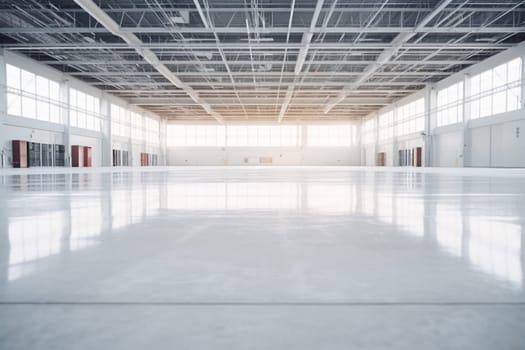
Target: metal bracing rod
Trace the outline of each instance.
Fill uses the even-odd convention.
[[[320,28],[316,28],[310,31],[311,34],[320,33],[348,34],[369,33],[436,33],[494,33],[525,32],[525,27],[521,26],[506,26],[488,27],[484,28],[472,26],[448,27],[425,27],[419,28],[392,26],[385,27],[381,26],[367,28],[355,27],[327,27],[323,32]],[[164,27],[121,27],[122,33],[151,34],[174,33],[172,32],[191,34],[195,33],[200,34],[211,34],[215,33],[232,34],[241,34],[246,33],[246,27],[219,27],[209,28],[181,27],[176,29]],[[67,34],[78,33],[76,34],[106,33],[105,28],[95,27],[0,27],[0,33],[7,34]],[[287,34],[288,28],[284,26],[279,27],[270,27],[260,30],[260,34]],[[309,31],[309,27],[294,27],[290,29],[290,33],[295,34],[304,33]]]
[[[163,76],[159,73],[147,72],[111,72],[89,71],[85,71],[81,72],[72,72],[67,74],[74,76],[113,76],[117,77],[124,76]],[[390,71],[388,72],[377,72],[375,76],[389,76],[403,74],[407,76],[435,76],[450,75],[450,72],[434,71],[410,71],[406,72],[400,71]],[[244,71],[245,72],[232,72],[231,74],[237,76],[245,76],[250,77],[254,76],[263,77],[293,77],[296,75],[292,72],[287,72],[283,73],[277,72],[257,72],[253,73]],[[328,77],[332,76],[332,72],[303,72],[308,77]],[[180,77],[203,77],[203,72],[183,72],[176,74]],[[206,72],[205,76],[229,76],[231,73],[225,72]],[[362,74],[361,72],[341,72],[337,75],[343,77],[354,76],[358,76]]]
[[[294,72],[298,75],[302,70],[310,45],[311,40],[313,36],[313,31],[315,28],[322,8],[324,4],[324,0],[318,0],[311,20],[310,26],[310,30],[303,34],[302,38],[301,47],[297,56]],[[287,90],[285,100],[281,106],[278,118],[279,123],[283,120],[284,116],[293,97],[294,87],[293,85],[289,85]]]
[[[290,32],[292,27],[294,13],[295,7],[295,0],[292,0],[292,2],[289,19],[288,25],[288,29],[286,37],[286,43],[289,43],[290,36]],[[281,65],[281,73],[278,87],[277,92],[279,94],[281,89],[281,85],[283,78],[283,74],[286,66],[286,62],[288,57],[288,49],[286,48],[284,53],[283,58]]]
[[[426,82],[409,81],[405,82],[384,82],[364,82],[362,86],[425,86],[429,84]],[[111,85],[126,86],[144,86],[161,87],[172,86],[173,84],[169,82],[156,82],[152,81],[134,82],[125,81],[116,83],[112,81]],[[278,85],[278,82],[264,82],[258,82],[258,87],[261,88],[265,87],[274,88]],[[305,86],[306,87],[319,87],[319,82],[304,82],[295,84],[295,87]],[[327,82],[323,86],[340,87],[345,86],[345,82]],[[253,88],[253,82],[247,82],[245,83],[236,83],[235,85],[239,87],[246,87]],[[233,87],[232,83],[221,82],[213,85],[224,87]],[[196,86],[209,86],[209,82],[192,82],[191,85]],[[90,85],[101,86],[110,85],[105,82],[95,82]]]
[[[493,2],[496,6],[486,6],[486,3],[479,3],[479,7],[462,9],[461,12],[498,12],[507,10],[515,4],[511,3],[507,4],[494,1]],[[102,8],[107,13],[115,13],[119,14],[132,13],[152,13],[160,11],[154,8],[128,7],[119,7],[117,8]],[[386,8],[385,12],[411,12],[424,13],[431,12],[433,8],[417,6],[411,7],[403,6],[394,6]],[[378,6],[365,6],[360,7],[358,6],[344,6],[336,8],[338,12],[348,12],[352,13],[361,12],[374,12],[378,10]],[[52,12],[56,13],[57,10],[52,8],[44,9],[40,9],[27,7],[22,9],[28,13],[35,12],[39,14],[43,12]],[[213,7],[210,11],[219,13],[224,12],[234,13],[239,12],[231,7]],[[268,8],[268,12],[276,13],[283,12],[288,13],[290,7],[280,6]],[[196,9],[170,6],[165,6],[162,10],[171,11],[186,10],[190,12],[196,12]],[[79,13],[83,13],[83,10],[75,8],[60,8],[60,13],[72,14]],[[308,7],[299,7],[296,12],[307,13],[312,12],[312,9]],[[7,9],[2,9],[2,12],[12,13],[20,10],[9,8]],[[456,8],[451,5],[445,12],[454,10]],[[329,9],[323,9],[322,12],[327,12]],[[518,9],[518,11],[525,11],[525,9]]]
[[[223,118],[216,112],[204,101],[197,94],[190,86],[184,83],[163,64],[159,60],[155,53],[149,49],[139,47],[143,44],[140,39],[133,34],[129,33],[124,33],[120,31],[120,26],[91,0],[75,0],[75,2],[100,23],[109,31],[114,35],[123,39],[129,46],[133,48],[148,62],[172,84],[186,92],[188,95],[208,113],[215,118],[218,122],[222,123]]]
[[[413,33],[401,33],[396,36],[391,43],[391,47],[383,51],[376,60],[376,62],[368,66],[360,77],[354,82],[345,87],[337,97],[328,102],[324,109],[324,113],[326,114],[339,103],[343,101],[349,91],[356,89],[370,78],[374,73],[394,56],[409,39],[416,35],[417,31],[422,28],[438,15],[444,8],[450,4],[453,0],[444,0],[418,24]]]
[[[38,43],[6,44],[0,45],[0,47],[12,50],[33,50],[37,49],[58,50],[83,50],[116,49],[130,49],[129,44],[111,43],[80,43],[64,42],[62,43]],[[310,48],[316,50],[383,50],[391,47],[391,43],[357,43],[359,44],[341,42],[335,43],[314,43],[310,44]],[[147,48],[152,49],[191,50],[218,50],[217,44],[203,43],[184,43],[180,42],[168,43],[157,43],[146,43],[136,44],[135,47],[143,49]],[[472,49],[492,49],[496,50],[509,48],[515,46],[512,44],[491,44],[475,42],[449,46],[449,49],[467,50]],[[300,43],[254,43],[253,50],[270,50],[299,49],[304,46]],[[444,43],[421,43],[417,44],[405,43],[401,47],[405,49],[410,49],[433,50],[441,47]],[[246,44],[229,42],[220,44],[221,49],[242,50],[246,50]]]
[[[109,61],[107,59],[93,60],[73,60],[67,59],[60,61],[51,61],[49,60],[39,61],[40,63],[48,65],[83,65],[87,66],[92,65],[141,65],[150,64],[142,60],[131,60]],[[389,60],[384,64],[409,65],[469,65],[481,62],[477,60],[463,60],[451,59],[449,60],[431,60],[424,62],[420,60]],[[316,65],[368,65],[374,61],[369,60],[351,61],[337,60],[313,60],[309,63]],[[201,61],[193,60],[159,60],[160,63],[181,66],[188,65],[192,66]],[[295,62],[283,62],[279,60],[256,60],[255,63],[260,64],[266,63],[271,64],[295,65]],[[248,60],[239,60],[230,62],[230,65],[246,65],[252,62]],[[206,64],[221,64],[222,60],[211,60],[206,62]],[[328,72],[327,72],[327,74],[333,74]],[[178,73],[180,76],[182,73]]]
[[[207,18],[200,4],[199,0],[193,0],[194,4],[197,9],[202,22],[207,29],[212,29],[215,40],[217,44],[219,53],[223,63],[229,75],[231,81],[233,85],[235,82],[233,75],[226,59],[226,57],[223,51],[220,47],[220,40],[218,36],[216,31],[214,31],[215,26],[213,24],[210,17]],[[240,103],[240,98],[236,92],[238,98]],[[235,91],[235,85],[234,86]]]
[[[177,105],[191,105],[193,101],[187,98],[161,97],[150,97],[142,98],[138,97],[136,98],[130,98],[128,103],[139,105],[162,105],[166,106]],[[372,97],[347,97],[340,106],[385,105],[392,103],[392,98]],[[242,103],[246,105],[256,106],[259,105],[278,105],[282,102],[271,97],[266,98],[243,98]],[[325,98],[318,98],[312,97],[310,98],[298,98],[294,99],[294,107],[301,106],[320,106]],[[236,104],[236,98],[208,98],[207,101],[210,105],[217,106],[227,106]]]

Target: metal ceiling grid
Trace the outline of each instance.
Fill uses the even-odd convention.
[[[362,117],[398,99],[525,40],[525,1],[511,0],[263,0],[103,0],[49,0],[45,2],[34,0],[0,2],[0,38],[2,47],[25,54],[171,120],[264,121],[295,121],[350,120]]]

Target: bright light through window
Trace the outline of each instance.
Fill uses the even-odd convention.
[[[474,76],[470,77],[470,120],[515,110],[521,107],[521,59],[517,58]]]
[[[337,124],[339,125],[307,125],[307,143],[309,146],[332,147],[348,147],[355,144],[356,132],[356,127],[353,125]]]
[[[396,125],[396,132],[397,136],[400,136],[424,130],[424,108],[425,106],[423,97],[410,103],[405,104],[397,109]]]
[[[93,96],[72,88],[69,89],[70,108],[70,122],[71,126],[79,128],[97,131],[101,131],[102,117],[100,113],[100,102],[99,98]]]
[[[393,138],[393,121],[394,123],[393,116],[393,111],[391,111],[379,115],[379,140],[382,141],[388,140],[392,138]]]
[[[463,82],[459,82],[441,90],[437,93],[437,126],[441,126],[445,125],[454,124],[462,121],[463,109]]]
[[[300,133],[299,126],[295,125],[231,125],[227,126],[217,125],[188,125],[174,124],[167,127],[167,144],[171,147],[279,147],[291,147],[300,145]]]
[[[56,123],[61,123],[59,103],[59,83],[9,64],[6,65],[7,103],[7,110],[10,115],[18,116]]]

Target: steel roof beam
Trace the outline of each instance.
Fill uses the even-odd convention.
[[[118,24],[91,0],[75,0],[75,2],[94,18],[105,27],[108,31],[124,40],[129,46],[133,48],[148,62],[172,84],[184,91],[198,104],[204,109],[220,123],[222,123],[223,118],[216,112],[204,101],[197,94],[190,86],[184,83],[163,64],[159,60],[157,56],[149,49],[139,47],[142,43],[140,39],[133,34],[121,32]]]

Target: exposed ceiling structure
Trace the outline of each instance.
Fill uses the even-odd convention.
[[[2,47],[25,54],[171,120],[264,121],[290,121],[349,120],[362,117],[398,99],[525,40],[525,1],[511,0],[319,0],[74,0],[18,0],[0,2],[0,40]]]

